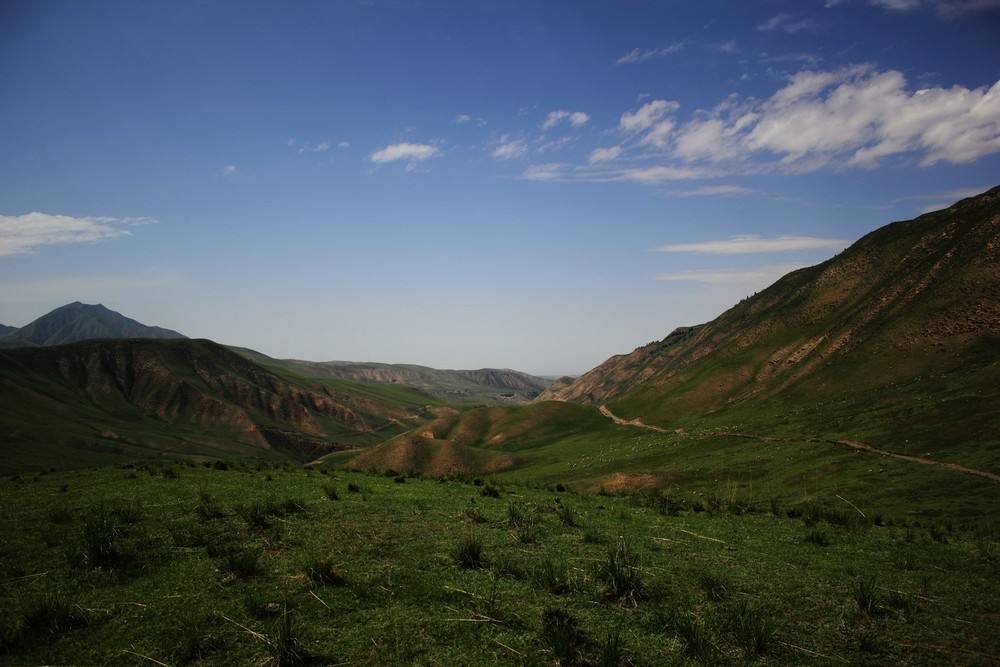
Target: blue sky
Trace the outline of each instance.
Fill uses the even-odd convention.
[[[577,373],[684,325],[705,321],[792,268],[821,261],[866,232],[1000,183],[1000,2],[991,0],[774,0],[758,2],[369,2],[7,2],[0,7],[0,322],[18,326],[68,301],[101,302],[142,321],[280,356],[421,363],[441,367],[510,366],[537,373]]]

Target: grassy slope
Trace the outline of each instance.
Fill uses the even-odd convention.
[[[249,400],[278,405],[289,391],[341,405],[364,421],[364,428],[317,409],[304,408],[325,440],[353,446],[371,445],[408,429],[424,419],[424,407],[438,401],[410,388],[369,385],[337,380],[315,380],[263,369],[208,341],[109,341],[84,343],[58,348],[0,351],[0,392],[6,409],[0,415],[0,430],[6,438],[0,470],[10,471],[87,466],[141,458],[234,458],[246,457],[285,460],[286,454],[263,446],[257,434],[213,418],[211,404],[206,415],[198,414],[199,401],[232,407],[231,412],[245,414],[254,424],[294,431],[299,429],[278,413],[270,414],[245,402]],[[88,370],[71,380],[55,369],[78,363]],[[232,392],[207,382],[201,373],[208,373],[216,382],[237,387]],[[134,375],[134,385],[122,385],[122,377]]]
[[[267,657],[280,635],[273,611],[287,604],[301,648],[323,664],[554,664],[553,645],[543,632],[542,610],[560,606],[576,619],[586,638],[575,647],[596,660],[608,633],[618,630],[629,665],[683,664],[690,661],[684,629],[694,622],[707,640],[711,658],[724,663],[787,664],[984,664],[1000,650],[994,622],[1000,609],[995,540],[910,528],[816,526],[829,545],[809,543],[803,521],[763,514],[737,516],[725,510],[669,516],[625,498],[578,496],[510,485],[497,498],[485,497],[472,484],[393,479],[346,472],[325,475],[289,470],[209,470],[182,467],[168,478],[156,471],[112,469],[59,473],[16,481],[0,480],[0,565],[3,642],[0,661],[16,664],[178,663],[184,645],[203,644],[205,664],[253,664]],[[132,566],[97,570],[69,564],[97,507],[139,506],[141,516],[118,546],[142,541],[141,557]],[[614,600],[597,571],[620,534],[631,543],[645,595],[635,602]],[[762,656],[749,655],[730,619],[743,599],[774,630]],[[267,528],[252,528],[233,509],[264,500],[297,502],[305,511],[271,518]],[[452,558],[457,543],[467,535],[482,543],[485,568],[463,570]],[[227,553],[247,548],[259,556],[260,573],[240,580],[227,572]],[[862,614],[853,596],[860,580],[875,576],[876,615]],[[322,558],[347,582],[341,586],[311,582],[307,570]],[[507,515],[512,502],[536,518],[532,531],[512,528]],[[214,498],[223,510],[222,518],[198,518],[200,491]],[[61,628],[44,629],[57,614],[40,607],[47,600],[68,611]],[[562,525],[553,512],[559,502],[568,506],[580,527]],[[725,600],[715,601],[700,583],[707,576],[721,582]],[[327,500],[324,488],[338,489],[340,500]],[[12,631],[23,622],[34,623],[29,633]]]
[[[493,474],[523,483],[567,484],[581,491],[637,491],[656,487],[691,499],[736,496],[748,502],[767,503],[772,496],[787,504],[819,501],[843,504],[838,495],[860,506],[864,511],[903,518],[924,517],[964,521],[1000,513],[1000,484],[944,469],[859,452],[840,445],[801,441],[767,442],[718,435],[723,426],[753,432],[757,420],[771,421],[775,416],[747,411],[737,418],[730,414],[718,425],[708,420],[694,421],[682,432],[658,433],[635,427],[615,425],[591,407],[549,401],[513,408],[482,408],[443,415],[436,420],[354,456],[349,453],[333,454],[325,460],[330,467],[345,465],[357,469],[390,470],[440,476]],[[853,406],[830,406],[831,419],[840,414],[855,414]],[[987,464],[997,453],[986,448],[972,462]],[[871,424],[886,416],[871,405]],[[769,431],[781,435],[781,428]]]
[[[895,451],[913,451],[995,471],[1000,470],[997,433],[1000,429],[1000,262],[1000,193],[1000,188],[942,211],[881,228],[830,261],[791,274],[707,324],[611,359],[559,392],[562,397],[597,404],[607,402],[618,415],[670,427],[740,427],[768,435],[777,433],[856,438]]]

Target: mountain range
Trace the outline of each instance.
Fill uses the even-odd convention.
[[[249,349],[232,347],[233,350],[262,365],[279,367],[308,377],[337,378],[361,382],[408,385],[424,391],[446,401],[462,404],[477,403],[502,403],[521,402],[537,398],[550,383],[550,380],[511,369],[486,368],[474,370],[457,370],[437,369],[419,365],[340,361],[315,362],[292,359],[275,359]]]
[[[101,307],[70,304],[5,337],[0,354],[0,427],[6,438],[5,468],[22,470],[52,461],[74,466],[138,456],[217,458],[248,456],[427,474],[503,474],[540,482],[572,481],[584,489],[619,490],[677,484],[710,489],[724,475],[752,475],[757,484],[815,486],[819,479],[909,496],[928,481],[917,464],[893,469],[893,484],[875,483],[884,466],[872,466],[870,453],[969,475],[949,482],[980,494],[982,481],[1000,474],[1000,347],[1000,187],[941,210],[877,229],[825,263],[794,271],[705,324],[679,328],[660,340],[611,358],[580,377],[549,381],[510,370],[449,371],[408,365],[275,359],[245,348],[229,348],[204,340],[137,338],[45,346],[48,342],[108,329],[90,325],[95,319],[131,323],[117,330],[132,332],[139,324]],[[9,343],[23,337],[28,343],[14,350]]]

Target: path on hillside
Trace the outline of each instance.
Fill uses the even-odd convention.
[[[899,460],[926,465],[941,467],[965,474],[976,476],[1000,483],[1000,475],[989,472],[967,467],[959,464],[934,460],[929,458],[898,453],[878,448],[864,442],[853,440],[841,440],[811,437],[765,436],[738,432],[722,431],[709,431],[703,435],[733,437],[757,440],[761,442],[785,442],[802,441],[847,446],[859,451],[867,452]],[[601,414],[610,419],[616,424],[641,428],[661,433],[669,433],[667,429],[645,423],[639,418],[627,420],[614,415],[606,405],[602,405],[598,408]]]
[[[601,405],[599,408],[600,413],[606,417],[612,420],[615,424],[628,426],[632,426],[645,429],[663,433],[668,433],[667,429],[647,424],[640,419],[625,420],[613,414],[606,405]]]

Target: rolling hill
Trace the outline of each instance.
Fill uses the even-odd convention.
[[[316,362],[292,359],[276,359],[247,348],[232,347],[231,349],[264,366],[283,368],[302,376],[321,378],[336,378],[358,382],[403,385],[413,387],[453,404],[473,404],[480,403],[495,404],[524,402],[536,398],[551,382],[547,379],[510,369],[445,370],[418,365],[339,361]]]
[[[74,302],[58,308],[20,328],[5,328],[0,331],[0,346],[10,347],[27,346],[52,346],[94,339],[115,339],[138,338],[169,339],[185,338],[181,333],[164,328],[145,325],[107,308],[101,304],[93,305]]]
[[[91,341],[51,347],[32,347],[0,350],[0,430],[4,437],[1,467],[6,471],[43,467],[76,467],[126,459],[169,457],[202,459],[239,457],[305,461],[335,450],[374,443],[415,426],[430,416],[425,407],[435,399],[402,387],[387,392],[342,380],[328,383],[275,374],[211,341],[134,339]]]
[[[590,407],[557,402],[546,402],[515,406],[479,407],[461,411],[453,409],[441,410],[433,421],[364,451],[349,459],[347,466],[354,469],[394,470],[434,476],[500,473],[538,462],[537,455],[561,440],[580,434],[613,434],[617,429]],[[348,458],[333,453],[327,461]]]

